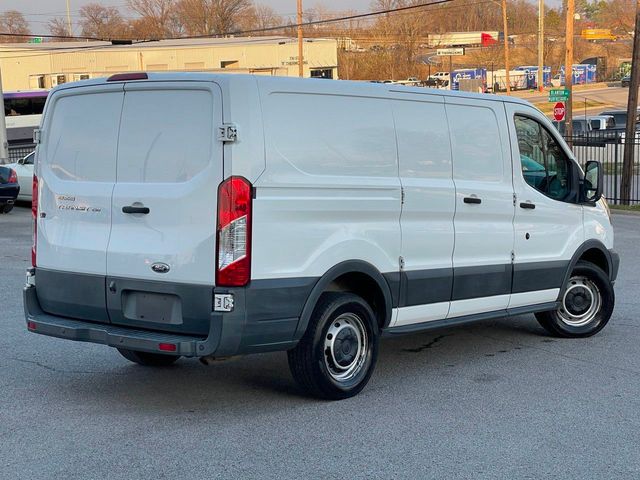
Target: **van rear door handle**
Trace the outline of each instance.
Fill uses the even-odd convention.
[[[521,208],[526,209],[535,209],[535,204],[527,202],[521,202],[520,205]]]
[[[481,204],[482,200],[480,198],[474,197],[464,197],[463,201],[467,204]]]
[[[132,214],[147,214],[151,211],[148,207],[144,207],[129,205],[131,206],[125,206],[121,209],[123,213]]]

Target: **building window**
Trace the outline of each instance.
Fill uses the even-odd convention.
[[[45,87],[45,80],[44,75],[31,75],[29,78],[29,87],[32,89],[44,89]]]
[[[311,69],[310,74],[311,78],[318,78],[333,79],[333,69],[328,68],[330,69]]]
[[[239,68],[239,61],[237,60],[232,60],[228,61],[221,61],[220,63],[220,67],[223,68]]]

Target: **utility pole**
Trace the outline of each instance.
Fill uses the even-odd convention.
[[[70,0],[66,0],[67,19],[68,35],[71,36],[73,35],[72,29],[72,25],[70,11]]]
[[[573,133],[572,128],[572,99],[573,57],[573,44],[574,22],[574,13],[575,9],[574,0],[567,0],[566,19],[566,44],[565,67],[565,88],[570,93],[565,105],[565,134],[568,140],[569,145],[572,146],[572,137]]]
[[[539,0],[538,5],[539,12],[538,25],[538,76],[537,81],[538,91],[542,92],[544,88],[544,19],[545,14],[544,7],[544,0]]]
[[[303,48],[303,32],[302,27],[303,17],[302,0],[297,0],[297,19],[298,27],[297,25],[298,43],[298,63],[299,77],[303,78],[304,74]]]
[[[3,109],[0,115],[0,165],[8,163],[8,144],[6,127],[4,111],[4,107]],[[0,100],[4,106],[4,102],[2,84],[2,76],[0,70]]]
[[[638,90],[640,86],[640,0],[636,0],[636,16],[634,37],[633,44],[632,65],[627,108],[627,121],[625,135],[625,146],[623,158],[623,162],[620,197],[622,204],[628,205],[631,197],[631,186],[634,173],[634,159],[636,136],[636,121],[638,101]]]
[[[506,95],[510,95],[511,86],[510,85],[510,73],[509,50],[508,30],[507,19],[507,9],[506,0],[502,0],[502,5],[503,27],[504,33],[505,67]]]

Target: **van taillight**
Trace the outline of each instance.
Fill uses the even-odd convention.
[[[36,267],[37,238],[37,228],[38,206],[38,178],[34,173],[32,184],[32,207],[33,229],[33,237],[31,254],[32,266]]]
[[[235,287],[246,285],[250,279],[251,255],[252,192],[252,187],[249,181],[242,177],[233,176],[227,179],[220,184],[218,192],[217,233],[216,278],[216,286]]]

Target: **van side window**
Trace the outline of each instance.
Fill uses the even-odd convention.
[[[525,181],[532,187],[553,199],[561,201],[568,201],[572,198],[570,161],[560,146],[549,132],[535,120],[522,116],[515,116],[515,122],[522,172]]]

